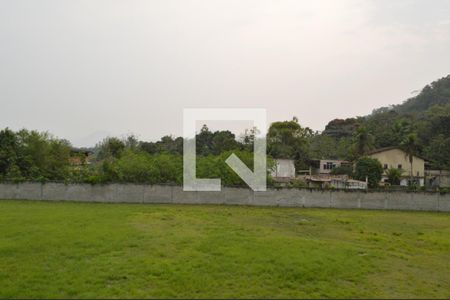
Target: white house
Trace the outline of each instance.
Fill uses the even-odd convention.
[[[351,165],[348,161],[342,160],[322,159],[318,160],[312,160],[311,163],[311,173],[316,175],[319,174],[330,174],[333,169],[336,168],[340,167],[344,165]]]

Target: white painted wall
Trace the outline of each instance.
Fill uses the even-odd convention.
[[[295,167],[294,160],[288,159],[275,159],[275,167],[273,171],[272,172],[272,177],[277,178],[295,178]]]

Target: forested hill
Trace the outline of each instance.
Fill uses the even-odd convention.
[[[433,168],[450,169],[450,75],[429,84],[416,96],[407,100],[403,104],[376,109],[368,116],[345,119],[337,119],[330,121],[321,135],[316,137],[312,143],[313,155],[320,157],[331,157],[351,159],[371,149],[390,146],[412,147],[417,154],[426,157]]]
[[[420,93],[416,96],[407,100],[402,104],[393,106],[393,109],[397,112],[401,114],[416,113],[420,113],[424,112],[434,105],[442,105],[450,103],[450,75],[440,79],[433,82],[429,85],[425,86]]]

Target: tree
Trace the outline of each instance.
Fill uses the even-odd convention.
[[[61,180],[67,179],[69,175],[69,161],[71,153],[71,144],[66,140],[58,139],[45,132],[42,133],[35,131],[22,130],[17,133],[22,147],[22,157],[20,165],[23,173],[29,179],[38,180],[38,179]]]
[[[304,166],[309,158],[309,143],[310,139],[313,135],[313,131],[309,127],[303,128],[295,119],[291,121],[275,122],[271,124],[267,136],[268,153],[275,158],[285,158],[296,159],[297,167]]]
[[[323,133],[325,135],[338,139],[345,137],[351,137],[356,129],[358,125],[358,120],[355,118],[349,118],[347,119],[335,119],[331,121],[327,124]]]
[[[254,144],[255,138],[260,132],[256,127],[253,127],[249,129],[245,129],[245,133],[240,136],[240,146],[242,149],[243,150],[251,152],[253,152],[254,148]]]
[[[336,159],[340,158],[337,153],[337,143],[335,139],[330,136],[321,134],[317,134],[310,138],[310,152],[309,156],[314,159]]]
[[[199,133],[196,136],[196,151],[198,155],[202,155],[204,156],[212,153],[212,150],[213,146],[212,146],[214,134],[210,131],[208,127],[204,124],[201,129]]]
[[[414,156],[417,154],[418,150],[417,135],[414,133],[410,133],[404,140],[401,144],[402,149],[406,154],[410,163],[410,173],[411,183],[414,175],[413,170],[413,164]]]
[[[14,132],[8,129],[0,131],[0,178],[8,180],[22,180],[26,179],[31,180],[64,180],[68,178],[69,174],[69,162],[71,145],[68,141],[55,138],[47,133],[40,133],[36,131],[30,131],[23,129],[18,132]]]
[[[135,135],[131,134],[132,135],[127,136],[124,142],[126,148],[136,150],[139,146],[139,141],[137,137]]]
[[[150,154],[154,154],[160,151],[158,144],[154,142],[149,142],[141,141],[139,144],[139,148],[144,151]]]
[[[432,139],[429,145],[425,148],[425,152],[426,156],[430,158],[432,167],[435,169],[445,169],[450,170],[450,136],[446,136],[441,134]]]
[[[214,132],[212,140],[212,154],[217,155],[223,152],[237,149],[239,148],[239,144],[236,140],[235,135],[231,132],[227,130],[225,131],[218,131]]]
[[[354,158],[354,154],[352,150],[352,139],[349,137],[345,138],[341,138],[337,143],[336,150],[336,157],[339,159],[343,159],[353,161],[355,157]]]
[[[183,138],[181,137],[174,138],[173,136],[168,135],[162,137],[159,141],[155,142],[145,142],[143,141],[139,142],[139,148],[144,151],[150,154],[166,153],[171,154],[183,154]]]
[[[368,131],[367,127],[363,126],[359,126],[354,135],[354,149],[357,155],[357,156],[361,156],[365,155],[371,150],[374,148],[374,138],[372,134]]]
[[[19,144],[16,134],[10,129],[6,128],[6,129],[0,131],[0,177],[7,177],[8,173],[14,172],[16,176],[19,173],[17,165]]]
[[[158,146],[158,151],[155,153],[160,153],[162,152],[172,154],[182,154],[183,152],[183,139],[182,137],[178,137],[174,138],[173,136],[165,136],[161,138],[161,140],[156,143]]]
[[[410,120],[401,116],[393,110],[386,111],[373,113],[366,118],[364,125],[367,129],[373,136],[373,143],[375,147],[382,147],[397,146],[402,140],[405,136],[411,132]]]
[[[112,158],[118,158],[126,147],[126,143],[123,141],[115,137],[110,137],[106,138],[96,146],[97,150],[97,160],[100,160]]]
[[[357,160],[355,167],[355,171],[354,178],[358,180],[365,181],[367,176],[369,187],[374,188],[372,187],[377,187],[382,177],[383,172],[383,168],[380,162],[376,159],[368,157],[362,157]]]

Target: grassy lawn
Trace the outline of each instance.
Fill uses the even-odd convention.
[[[241,297],[249,298],[260,297],[399,297],[405,298],[430,297],[450,298],[450,213],[437,213],[281,208],[268,208],[219,206],[101,204],[19,201],[0,200],[0,298],[57,298],[78,297],[85,298],[148,297],[218,298]]]

